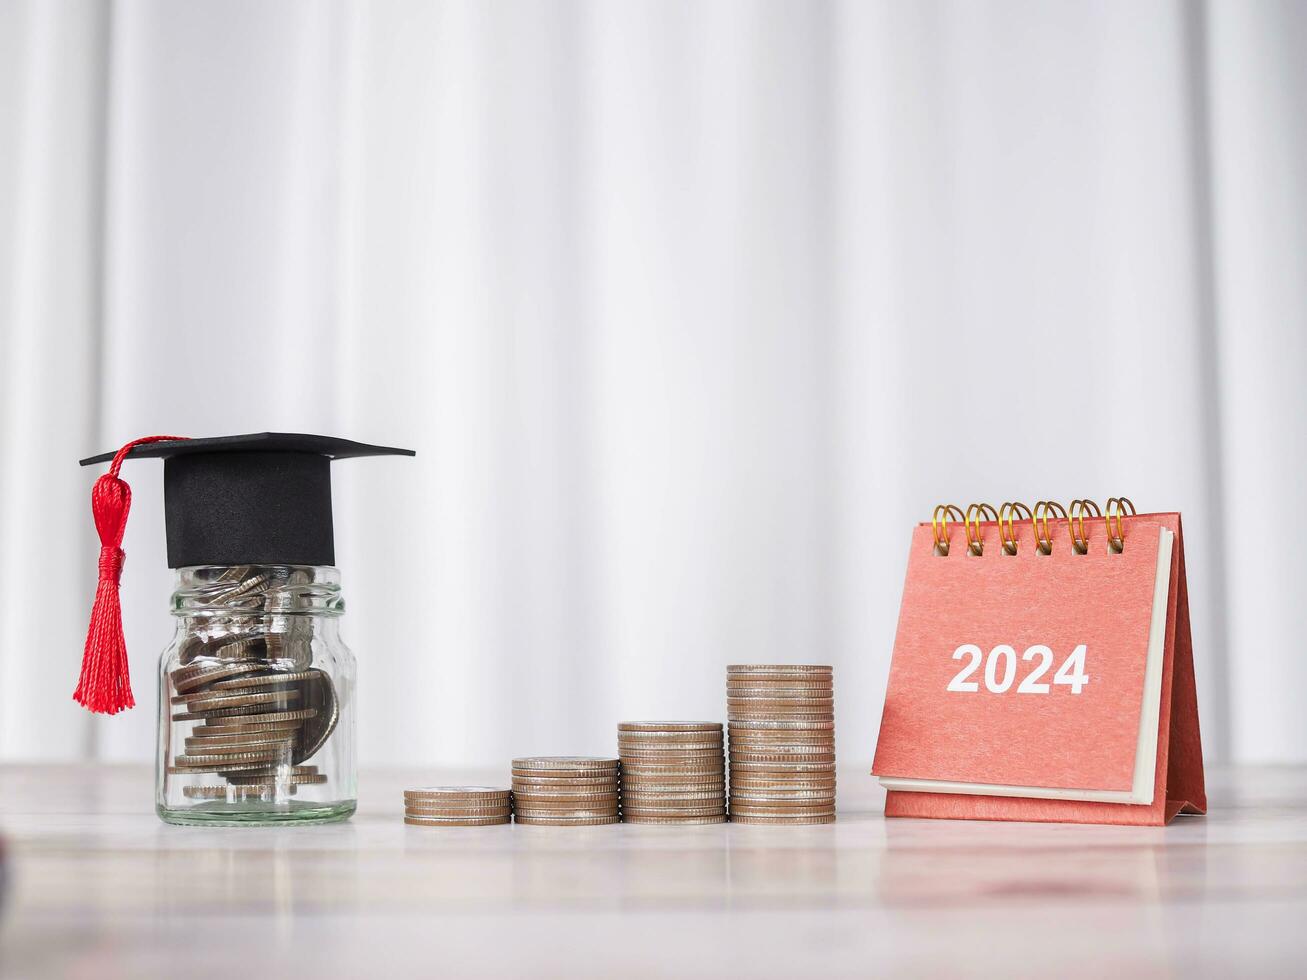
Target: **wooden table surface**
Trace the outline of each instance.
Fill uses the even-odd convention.
[[[287,829],[213,829],[164,826],[152,812],[152,776],[146,768],[0,767],[0,832],[5,842],[8,889],[0,915],[0,977],[184,977],[615,976],[819,977],[824,976],[1307,976],[1307,769],[1251,769],[1209,773],[1212,812],[1162,829],[886,820],[873,779],[857,772],[841,773],[840,821],[831,827],[783,828],[753,826],[427,829],[402,825],[400,789],[410,784],[506,780],[487,773],[364,773],[359,815],[344,825]]]

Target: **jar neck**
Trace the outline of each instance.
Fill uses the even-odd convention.
[[[191,620],[212,621],[236,618],[246,621],[264,617],[337,617],[345,612],[339,570],[329,566],[248,564],[191,566],[177,569],[176,587],[171,599],[172,615]]]

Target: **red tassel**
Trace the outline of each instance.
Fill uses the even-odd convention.
[[[121,546],[131,502],[130,486],[117,477],[123,461],[134,446],[155,442],[181,440],[176,436],[151,436],[129,442],[116,453],[108,472],[97,480],[92,490],[92,510],[102,546],[99,559],[99,578],[86,641],[80,679],[72,698],[93,712],[114,714],[135,704],[130,685],[129,669],[122,623],[119,584],[125,556]]]

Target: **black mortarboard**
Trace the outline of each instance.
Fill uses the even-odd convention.
[[[165,511],[168,565],[173,568],[198,565],[274,564],[331,565],[335,562],[329,462],[334,459],[389,455],[416,455],[412,450],[369,445],[327,436],[289,433],[262,433],[232,436],[149,442],[134,445],[123,458],[164,458]],[[117,454],[110,452],[80,460],[82,466],[111,461]]]

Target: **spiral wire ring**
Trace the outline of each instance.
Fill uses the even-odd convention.
[[[1014,517],[1024,521],[1033,519],[1031,510],[1022,503],[1018,502],[1006,502],[1001,505],[999,512],[999,529],[1004,552],[1014,556],[1018,554],[1018,546],[1017,535],[1014,525]]]
[[[1123,497],[1110,497],[1107,502],[1105,521],[1108,539],[1109,551],[1113,553],[1122,553],[1124,546],[1124,533],[1123,516],[1134,516],[1137,512],[1135,506],[1129,498]]]
[[[968,506],[965,521],[968,549],[969,553],[975,556],[982,556],[984,547],[983,532],[980,526],[982,517],[990,521],[998,522],[998,515],[992,506],[986,503],[973,503]]]
[[[932,517],[932,527],[935,554],[939,556],[948,556],[949,550],[948,525],[950,517],[955,521],[961,522],[965,520],[963,513],[956,505],[948,504],[941,504],[935,507]]]
[[[1058,502],[1050,501],[1037,501],[1033,511],[1032,519],[1036,540],[1036,546],[1038,553],[1045,555],[1051,554],[1052,548],[1052,539],[1048,527],[1048,520],[1050,513],[1061,519],[1067,519],[1067,512]]]
[[[1088,499],[1078,499],[1072,501],[1070,508],[1069,527],[1071,532],[1073,549],[1076,554],[1084,555],[1088,553],[1089,537],[1084,525],[1085,516],[1102,517],[1102,513],[1096,503]]]

